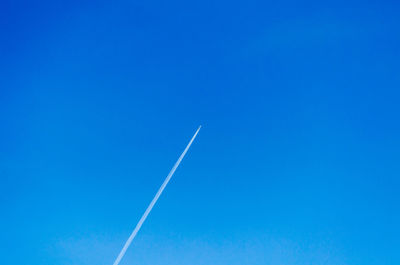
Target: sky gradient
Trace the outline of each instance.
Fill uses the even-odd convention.
[[[3,264],[22,265],[111,265],[157,190],[198,126],[203,125],[199,135],[120,264],[162,265],[188,264],[239,265],[345,265],[400,264],[400,103],[400,4],[396,1],[236,1],[17,1],[4,0],[0,4],[0,225],[0,254]]]

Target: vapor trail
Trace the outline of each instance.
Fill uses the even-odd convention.
[[[155,204],[174,173],[187,152],[198,133],[201,127],[200,125],[199,127],[179,158],[169,173],[161,186],[153,199],[149,205],[133,231],[126,242],[115,261],[114,261],[113,265],[118,265],[125,254],[125,253],[138,232]]]

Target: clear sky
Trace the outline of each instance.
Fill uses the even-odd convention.
[[[195,142],[120,264],[161,265],[189,264],[196,265],[283,265],[400,264],[400,90],[400,4],[396,1],[316,1],[156,1],[19,1],[3,0],[0,4],[0,253],[2,265],[111,265],[143,212],[198,126],[204,125]]]

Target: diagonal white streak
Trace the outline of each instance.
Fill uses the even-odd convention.
[[[170,180],[172,176],[181,162],[191,145],[198,133],[201,127],[200,125],[199,127],[179,158],[169,173],[161,186],[153,199],[149,205],[133,231],[126,242],[115,261],[114,261],[113,265],[118,265],[125,254],[125,253],[138,232],[155,204]]]

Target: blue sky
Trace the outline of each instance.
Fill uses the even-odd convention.
[[[400,162],[400,16],[400,5],[395,1],[241,1],[49,1],[31,2],[6,0],[0,3],[0,226],[0,254],[4,264],[100,265],[112,263],[138,220],[197,127],[203,125],[199,136],[120,264],[166,264],[221,265],[400,264]]]

